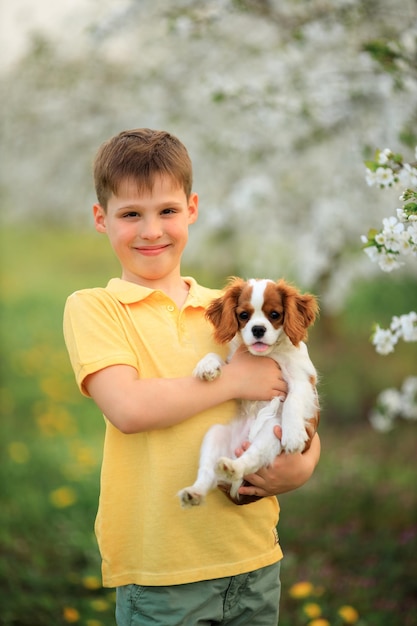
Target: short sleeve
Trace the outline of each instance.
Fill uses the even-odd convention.
[[[64,338],[77,383],[82,393],[87,396],[89,395],[83,384],[87,376],[107,367],[120,364],[133,366],[138,370],[138,363],[134,351],[131,347],[123,325],[123,319],[117,310],[121,305],[106,293],[104,289],[77,291],[67,299],[64,311]]]

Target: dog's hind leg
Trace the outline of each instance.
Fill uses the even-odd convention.
[[[220,480],[224,479],[239,486],[239,481],[243,480],[244,476],[256,472],[262,467],[269,465],[282,449],[280,441],[275,436],[273,432],[274,425],[280,425],[280,420],[274,415],[272,410],[269,415],[267,410],[263,409],[262,424],[260,428],[251,428],[251,434],[256,433],[248,449],[238,458],[234,459],[224,456],[219,459],[216,465],[216,472]],[[231,489],[231,497],[235,496],[234,489]]]
[[[221,454],[230,454],[230,431],[225,425],[213,425],[205,435],[201,448],[199,467],[196,480],[194,484],[181,490],[178,494],[182,508],[189,508],[193,506],[198,506],[203,503],[206,495],[218,485],[218,478],[215,469],[218,459]]]

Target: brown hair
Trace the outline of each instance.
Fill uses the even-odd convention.
[[[128,179],[135,181],[138,186],[138,190],[152,190],[157,175],[168,175],[184,190],[188,199],[192,189],[192,164],[187,150],[180,140],[167,132],[143,128],[124,131],[108,140],[101,145],[94,160],[94,181],[98,202],[105,210],[111,194],[117,194],[120,184]]]

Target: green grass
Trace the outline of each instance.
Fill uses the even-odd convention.
[[[345,604],[353,605],[361,616],[361,623],[374,626],[413,626],[417,612],[417,585],[414,573],[417,567],[417,503],[415,487],[417,475],[415,463],[416,424],[403,424],[388,436],[371,431],[367,425],[340,430],[327,428],[322,434],[323,455],[317,472],[309,484],[297,492],[281,496],[280,538],[285,554],[282,571],[283,583],[282,626],[294,626],[308,622],[294,619],[293,612],[297,603],[288,596],[289,587],[297,580],[309,580],[318,588],[324,588],[325,593],[318,598],[327,611],[326,617],[334,616],[338,607]]]
[[[1,623],[5,625],[51,625],[75,622],[92,626],[114,623],[114,593],[100,588],[100,563],[93,530],[98,495],[99,473],[104,423],[97,409],[77,391],[62,339],[62,315],[65,299],[74,289],[105,283],[108,275],[118,270],[104,239],[88,234],[30,231],[22,233],[10,230],[2,242],[2,307],[1,342],[3,349],[1,368],[1,452],[2,502],[0,510],[0,542],[2,555],[0,569],[2,594]]]
[[[114,625],[114,592],[99,588],[100,562],[93,531],[98,494],[101,452],[104,424],[98,409],[78,393],[62,339],[62,312],[66,296],[75,289],[101,285],[120,271],[104,237],[91,233],[7,229],[1,241],[2,291],[1,328],[0,449],[1,495],[0,518],[0,584],[2,591],[0,623],[9,626],[44,626],[73,623],[92,626]],[[377,392],[387,385],[399,385],[403,377],[415,370],[416,345],[401,345],[393,357],[378,357],[368,342],[370,327],[375,318],[385,323],[390,315],[416,308],[417,291],[411,282],[386,279],[359,288],[349,301],[346,312],[336,318],[321,317],[311,335],[311,352],[321,374],[323,407],[321,431],[323,450],[320,466],[308,486],[280,498],[282,511],[279,530],[285,557],[282,570],[281,626],[302,626],[310,621],[303,612],[304,602],[318,604],[331,624],[342,624],[336,613],[341,605],[353,605],[359,613],[361,626],[413,626],[417,613],[416,590],[417,512],[415,448],[417,424],[401,424],[388,436],[371,431],[365,416]],[[304,579],[314,585],[313,595],[307,601],[290,598],[290,586]]]

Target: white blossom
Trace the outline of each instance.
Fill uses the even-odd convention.
[[[380,256],[380,252],[376,246],[369,246],[364,249],[364,251],[373,262],[377,262]]]
[[[384,433],[391,431],[394,427],[393,420],[390,416],[383,413],[375,409],[370,412],[369,419],[371,424],[374,429],[379,432]]]
[[[403,223],[398,221],[396,217],[392,216],[391,217],[383,219],[383,233],[387,241],[394,240],[395,242],[397,235],[403,231],[404,227]]]
[[[379,394],[378,399],[377,405],[383,407],[385,413],[392,417],[401,412],[402,408],[402,396],[401,392],[396,389],[392,388],[388,388],[383,391]]]
[[[407,232],[410,238],[411,242],[413,246],[413,251],[415,255],[417,252],[417,220],[408,225]]]
[[[376,169],[375,175],[376,183],[383,187],[387,187],[391,186],[394,182],[394,173],[392,169],[388,167],[380,167]]]
[[[417,255],[417,215],[410,213],[404,208],[397,208],[396,212],[396,216],[391,216],[383,219],[381,232],[376,233],[373,239],[369,240],[366,236],[362,235],[361,240],[365,244],[364,251],[372,262],[377,262],[382,270],[386,272],[390,272],[404,265],[403,261],[400,259],[400,255],[406,256]],[[368,245],[374,241],[376,245]]]
[[[391,321],[389,329],[383,329],[377,324],[372,338],[372,342],[376,350],[380,354],[385,355],[394,351],[394,347],[400,338],[407,342],[412,342],[417,341],[417,313],[413,311],[409,313],[399,316],[394,316]]]
[[[415,250],[413,244],[411,236],[411,230],[407,229],[400,233],[397,242],[397,251],[405,256],[415,254]]]
[[[376,172],[373,171],[367,168],[366,171],[366,181],[369,186],[374,186],[377,182]]]
[[[412,342],[417,341],[417,313],[413,311],[412,312],[398,316],[393,316],[390,327],[391,330],[397,337],[402,339],[407,342]]]
[[[404,263],[399,260],[398,255],[391,253],[380,253],[378,257],[378,262],[381,269],[387,273],[400,268]]]
[[[408,188],[409,187],[413,187],[417,186],[417,168],[413,167],[409,164],[405,163],[403,167],[398,174],[399,183],[404,187]]]
[[[378,162],[379,164],[383,165],[388,163],[388,162],[392,157],[392,153],[390,149],[387,148],[385,149],[379,153]]]
[[[376,402],[376,406],[369,415],[369,419],[374,429],[382,432],[389,432],[394,426],[395,419],[400,418],[411,420],[417,420],[417,376],[411,376],[405,379],[400,390],[389,388],[380,393]]]
[[[375,346],[376,350],[379,354],[385,355],[394,352],[394,347],[397,342],[396,336],[392,333],[390,329],[382,329],[378,324],[372,338],[372,342]]]

